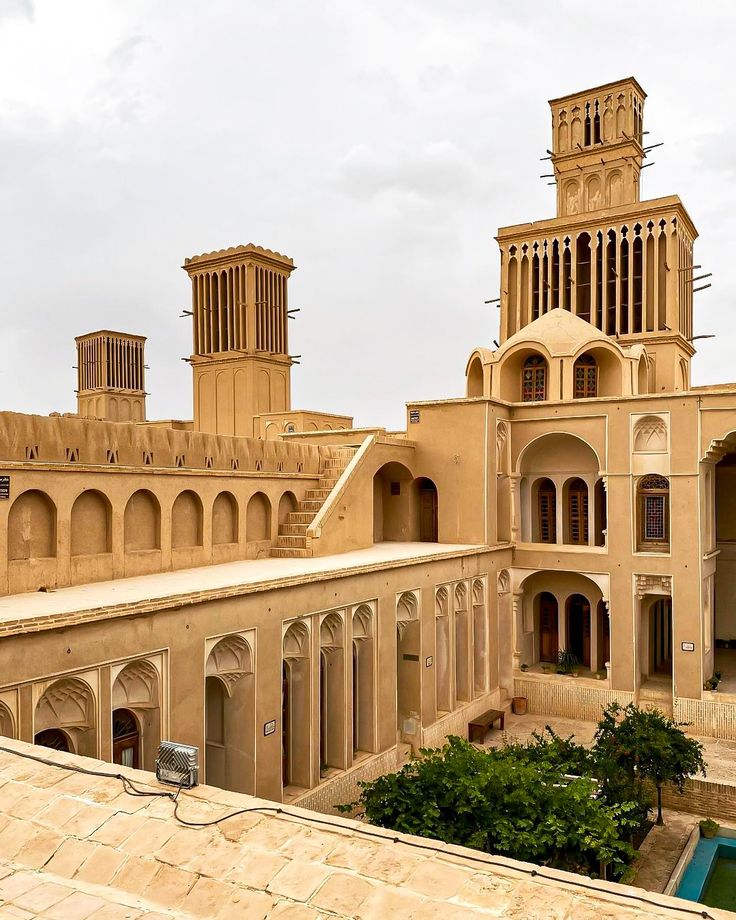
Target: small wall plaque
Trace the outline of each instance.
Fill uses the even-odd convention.
[[[264,723],[263,732],[264,736],[268,736],[274,734],[276,731],[276,727],[277,723],[276,720],[272,720]]]
[[[429,668],[433,666],[433,656],[428,656],[426,659],[425,664],[426,668]]]
[[[409,410],[409,419],[410,423],[420,423],[420,410],[416,409]]]
[[[682,642],[681,647],[682,651],[687,652],[695,652],[695,642]]]
[[[0,478],[0,500],[8,500],[10,496],[10,475],[2,475]]]

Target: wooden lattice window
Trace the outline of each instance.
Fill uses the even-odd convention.
[[[639,500],[638,504],[639,512],[639,543],[640,549],[652,549],[661,550],[669,547],[669,481],[664,477],[657,475],[647,475],[640,480],[638,487]]]
[[[588,499],[588,492],[586,484],[582,480],[578,479],[569,484],[568,491],[568,539],[571,544],[587,545],[589,540]]]
[[[574,369],[574,398],[592,398],[597,396],[597,367],[595,359],[590,355],[587,354],[582,356],[575,362]]]
[[[556,489],[551,480],[543,480],[538,486],[538,541],[544,543],[556,543],[557,538],[556,531]]]
[[[547,363],[540,355],[531,355],[524,363],[522,374],[522,401],[528,402],[545,401],[546,395]]]

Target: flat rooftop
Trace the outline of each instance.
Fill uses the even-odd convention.
[[[5,918],[48,918],[58,920],[138,920],[142,918],[210,918],[240,920],[368,920],[496,917],[520,920],[627,920],[700,916],[701,905],[440,843],[205,786],[180,792],[177,819],[170,798],[127,795],[113,768],[143,792],[172,792],[146,773],[2,738],[0,742],[0,917]],[[708,907],[709,917],[726,920],[734,914]],[[99,772],[102,776],[71,772],[70,767]],[[181,821],[209,823],[202,827],[186,827]],[[29,755],[51,761],[49,765],[25,759]]]
[[[423,543],[384,542],[365,549],[322,557],[309,558],[245,560],[56,589],[49,592],[34,592],[0,598],[0,636],[26,631],[35,631],[62,627],[72,617],[75,624],[84,620],[144,613],[174,605],[184,605],[252,593],[297,584],[426,562],[488,551],[488,546]]]

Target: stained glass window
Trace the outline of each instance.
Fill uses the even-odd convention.
[[[574,398],[592,398],[597,396],[597,366],[594,358],[590,355],[583,355],[575,362],[574,369]]]
[[[649,475],[642,478],[639,482],[640,541],[641,545],[653,544],[660,548],[669,543],[669,482],[665,477],[654,475]]]
[[[538,489],[539,533],[539,542],[546,543],[556,543],[557,539],[556,530],[556,492],[554,484],[549,480],[543,480]]]
[[[545,360],[540,356],[536,355],[530,357],[525,361],[522,374],[522,401],[529,402],[544,401],[546,398],[546,378],[547,368]]]

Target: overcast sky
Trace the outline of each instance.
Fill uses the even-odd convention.
[[[490,345],[497,333],[498,311],[482,302],[498,294],[499,263],[494,234],[501,225],[554,216],[554,188],[538,177],[549,164],[539,162],[551,140],[548,98],[634,74],[648,94],[644,115],[656,165],[643,174],[644,197],[679,193],[701,233],[695,259],[714,273],[712,289],[696,295],[695,332],[719,334],[702,343],[694,364],[695,383],[734,380],[736,157],[735,4],[728,2],[512,3],[493,0],[176,0],[0,0],[0,259],[1,263],[0,408],[42,413],[75,410],[74,335],[104,327],[148,335],[148,417],[191,417],[191,401],[189,320],[176,318],[191,296],[182,261],[192,254],[251,241],[286,253],[296,261],[289,299],[302,310],[291,325],[291,352],[304,355],[292,376],[293,407],[355,414],[356,424],[403,425],[405,400],[462,396],[466,358],[475,345]]]

